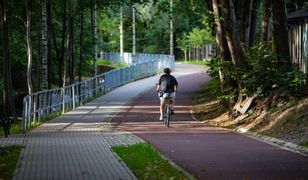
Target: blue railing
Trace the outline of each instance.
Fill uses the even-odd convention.
[[[23,102],[23,128],[26,130],[32,127],[56,116],[69,111],[109,91],[124,84],[159,73],[166,67],[174,69],[174,56],[166,55],[136,54],[134,55],[128,55],[134,63],[131,63],[126,67],[110,71],[84,81],[60,88],[41,91],[25,96]],[[112,56],[108,57],[109,59],[114,61],[113,57],[120,57],[119,53],[112,53]]]

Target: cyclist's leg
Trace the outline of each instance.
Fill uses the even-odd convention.
[[[165,108],[164,103],[164,98],[163,97],[159,97],[160,101],[160,116],[159,120],[163,120],[163,116],[164,106]]]
[[[171,110],[172,114],[174,114],[174,110],[175,100],[176,94],[177,93],[173,92],[169,95],[172,97],[171,100]]]

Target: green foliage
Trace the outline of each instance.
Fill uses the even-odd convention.
[[[0,149],[0,179],[7,180],[8,180],[12,179],[14,171],[16,167],[17,162],[21,151],[22,147],[18,146],[9,146],[11,147],[1,148]]]
[[[306,75],[298,69],[298,65],[293,65],[289,70],[285,70],[281,68],[278,63],[276,55],[272,51],[270,46],[267,46],[261,43],[258,43],[250,48],[247,52],[248,62],[251,67],[250,71],[242,76],[242,81],[244,89],[244,93],[250,95],[254,93],[258,93],[260,95],[267,95],[274,88],[278,88],[281,96],[286,96],[295,95],[299,90],[305,86],[305,81]]]
[[[200,47],[206,44],[210,43],[214,41],[214,39],[210,31],[209,31],[205,29],[194,28],[189,34],[188,38],[189,44],[190,44],[194,47]]]
[[[299,90],[301,90],[306,84],[307,75],[302,72],[298,67],[298,65],[293,65],[291,70],[287,72],[278,74],[279,78],[279,82],[281,94],[283,96],[298,95]]]
[[[217,99],[223,100],[227,100],[228,101],[233,98],[236,97],[236,93],[237,89],[229,83],[234,82],[241,76],[242,72],[240,71],[236,71],[231,61],[224,60],[219,58],[212,58],[208,61],[206,61],[206,65],[210,68],[209,69],[208,71],[211,77],[216,80],[214,84],[210,86],[212,90],[216,89],[217,93],[215,93],[217,97]],[[223,80],[227,82],[225,82],[223,91],[221,91],[220,73],[224,75],[225,79]]]
[[[219,80],[219,70],[223,74],[228,81],[235,81],[241,84],[242,88],[242,94],[250,96],[256,93],[260,96],[266,96],[274,89],[278,89],[280,96],[296,96],[297,92],[303,88],[305,84],[306,75],[298,69],[298,65],[293,65],[289,70],[285,70],[281,68],[278,63],[276,55],[272,52],[270,44],[269,46],[259,43],[253,46],[247,50],[247,58],[249,65],[249,71],[243,72],[235,68],[231,61],[222,60],[220,59],[214,58],[206,62],[209,67],[209,71],[210,75],[215,79]],[[225,87],[223,94],[220,98],[227,99],[235,97],[236,91],[232,86],[229,85]]]
[[[108,60],[97,60],[96,63],[98,65],[111,65],[112,63]],[[92,64],[94,64],[94,62],[92,61],[89,62]]]
[[[146,143],[141,143],[143,144],[138,144],[126,147],[112,147],[113,151],[114,151],[123,159],[126,164],[134,173],[138,179],[187,179],[183,174],[183,173],[177,170],[169,164],[167,160],[163,159],[160,155],[151,145]]]
[[[302,146],[304,146],[308,148],[308,141],[303,143],[299,144]]]
[[[247,52],[248,61],[251,68],[249,72],[244,74],[242,78],[244,89],[243,87],[244,93],[250,95],[257,92],[260,95],[266,95],[263,93],[268,93],[270,89],[271,89],[277,85],[277,78],[278,68],[277,59],[276,55],[272,52],[270,47],[260,43],[251,47]]]

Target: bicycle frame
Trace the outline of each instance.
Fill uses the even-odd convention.
[[[167,127],[169,127],[169,125],[171,118],[171,105],[172,97],[169,97],[169,96],[165,98],[164,109],[164,113],[163,111],[164,117],[164,125]]]

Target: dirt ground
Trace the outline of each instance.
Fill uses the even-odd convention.
[[[192,109],[194,116],[199,120],[204,122],[205,124],[223,127],[233,129],[240,128],[244,128],[250,131],[273,137],[297,144],[307,146],[308,142],[308,97],[297,99],[276,102],[276,104],[269,108],[271,110],[265,110],[257,106],[263,100],[259,99],[256,99],[252,108],[248,110],[246,114],[240,115],[236,118],[229,115],[228,111],[229,107],[227,107],[218,101],[211,99],[209,95],[197,93],[197,94],[194,98]]]

